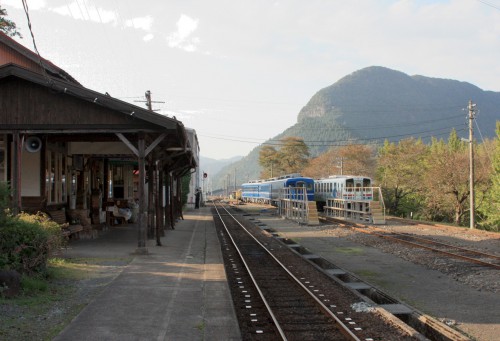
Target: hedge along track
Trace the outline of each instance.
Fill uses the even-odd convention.
[[[336,315],[298,278],[294,275],[226,209],[221,206],[214,205],[218,217],[223,225],[232,245],[236,250],[248,274],[271,318],[281,340],[372,340],[371,338],[360,338]],[[269,340],[278,338],[272,331]],[[244,231],[245,238],[237,231]],[[256,330],[255,333],[263,333],[263,331]],[[237,237],[233,237],[235,233],[239,233]],[[266,339],[264,334],[262,339]]]

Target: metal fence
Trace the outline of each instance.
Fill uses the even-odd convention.
[[[307,188],[303,187],[287,187],[280,189],[278,207],[278,211],[281,216],[287,219],[293,220],[303,224],[307,224],[309,220],[309,208],[307,194]]]
[[[348,188],[335,198],[331,198],[327,199],[324,209],[326,216],[352,221],[356,221],[361,222],[377,224],[385,224],[385,206],[381,189],[380,187],[365,187],[363,188]]]

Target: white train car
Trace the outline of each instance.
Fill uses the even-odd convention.
[[[314,188],[315,197],[319,210],[326,204],[327,199],[361,200],[373,200],[372,178],[361,176],[335,175],[327,178],[315,180],[315,190]]]

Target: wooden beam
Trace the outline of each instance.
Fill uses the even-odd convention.
[[[146,157],[162,140],[168,135],[164,133],[162,134],[156,138],[146,150]]]
[[[116,133],[116,135],[136,156],[140,158],[140,153],[136,147],[121,133]],[[144,138],[142,138],[143,143],[144,142]],[[144,158],[146,155],[145,153]],[[140,139],[139,140],[140,142]]]

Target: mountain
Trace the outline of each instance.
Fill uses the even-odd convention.
[[[228,165],[232,164],[242,159],[242,156],[236,156],[228,159],[224,159],[218,160],[200,156],[200,169],[202,173],[207,173],[211,177],[215,176],[222,169]]]
[[[332,85],[318,91],[302,109],[298,116],[298,125],[303,125],[312,120],[318,120],[325,124],[330,124],[347,130],[351,136],[363,143],[378,142],[388,139],[394,142],[414,135],[426,139],[432,136],[446,138],[452,128],[466,137],[466,118],[468,101],[473,100],[480,112],[476,121],[483,135],[493,137],[495,133],[495,120],[500,118],[500,93],[483,90],[469,83],[453,80],[433,78],[421,76],[410,76],[401,72],[382,67],[368,67],[353,73],[341,79]],[[305,140],[315,136],[304,131]],[[337,139],[323,140],[338,143],[345,142]]]
[[[467,127],[468,103],[471,99],[476,105],[477,110],[475,131],[476,137],[493,138],[495,134],[495,122],[500,119],[500,92],[485,91],[469,83],[455,80],[425,77],[420,75],[410,76],[402,72],[378,66],[372,66],[357,71],[318,91],[301,110],[298,115],[296,124],[288,128],[267,142],[275,141],[287,136],[295,136],[302,137],[308,145],[312,156],[316,156],[333,146],[345,145],[350,142],[369,144],[381,144],[384,140],[395,141],[411,137],[420,137],[426,142],[432,137],[447,139],[453,127],[461,137],[468,137]],[[213,188],[224,188],[224,184],[234,186],[234,176],[237,184],[259,177],[260,171],[258,160],[260,147],[256,147],[244,158],[223,168],[213,180]]]

